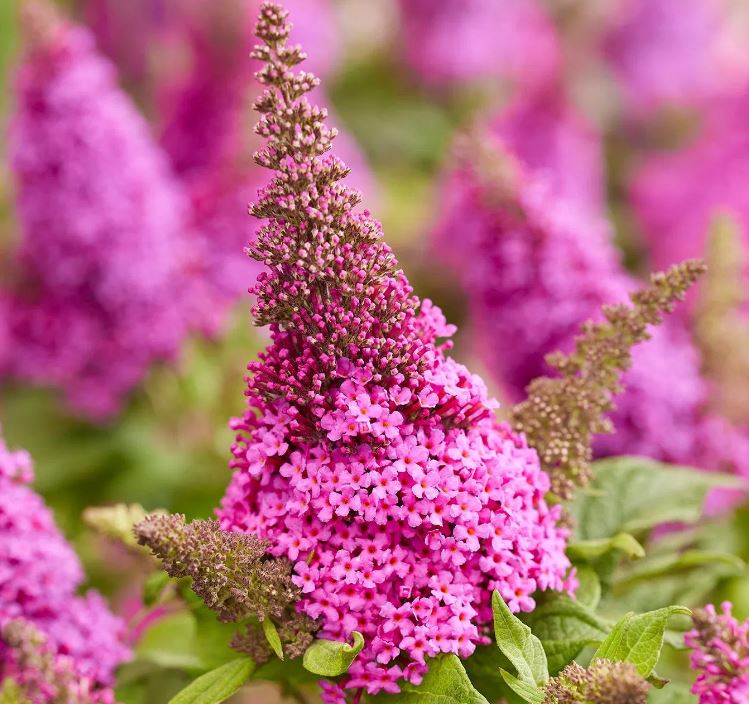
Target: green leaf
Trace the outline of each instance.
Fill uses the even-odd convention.
[[[499,648],[516,669],[520,680],[532,685],[541,685],[548,679],[548,670],[546,656],[540,640],[532,633],[530,628],[514,616],[502,598],[498,591],[494,591],[492,598],[492,604],[494,616],[494,625],[496,642]]]
[[[502,669],[500,673],[505,682],[514,692],[520,696],[527,702],[531,704],[543,704],[545,696],[543,690],[535,685],[531,685],[520,680],[506,670]]]
[[[677,685],[671,684],[663,689],[651,690],[649,697],[650,704],[697,704],[697,697],[690,692],[689,686],[685,685]]]
[[[728,568],[728,573],[739,574],[743,571],[745,564],[742,559],[734,555],[722,552],[698,550],[688,550],[680,554],[672,555],[661,555],[643,562],[626,571],[620,582],[625,582],[643,579],[648,580],[652,578],[704,567],[717,566]],[[722,574],[726,574],[725,570]]]
[[[312,673],[326,677],[335,677],[345,673],[364,646],[364,638],[360,632],[354,631],[352,635],[354,641],[353,646],[343,642],[321,639],[315,640],[306,650],[303,657],[303,666]]]
[[[234,660],[199,677],[170,700],[169,704],[220,704],[228,699],[240,689],[248,680],[255,668],[255,663],[249,658],[245,657]]]
[[[593,659],[605,659],[617,662],[624,661],[633,663],[642,677],[646,678],[651,675],[658,661],[663,644],[665,631],[670,617],[677,614],[691,615],[691,611],[684,606],[672,606],[639,615],[628,613],[614,627],[609,635],[594,654]]]
[[[164,668],[172,668],[194,670],[205,669],[203,661],[195,654],[196,630],[196,619],[192,613],[181,612],[163,617],[158,620],[147,629],[137,645],[135,653],[138,661],[153,663]]]
[[[671,682],[669,679],[660,677],[654,670],[646,680],[656,689],[662,689]]]
[[[601,582],[596,572],[591,566],[583,565],[577,569],[577,577],[579,584],[576,594],[576,600],[584,606],[592,610],[596,609],[600,602],[602,593]]]
[[[587,646],[601,643],[608,636],[610,624],[598,616],[583,604],[563,594],[555,594],[544,601],[531,613],[523,616],[523,620],[541,642],[548,660],[548,669],[551,674],[556,674],[568,664]]]
[[[158,600],[164,590],[170,581],[170,576],[165,572],[160,570],[153,573],[147,578],[143,587],[143,601],[145,606],[153,606]]]
[[[421,684],[417,686],[406,683],[402,685],[401,694],[390,697],[378,697],[377,701],[397,702],[397,704],[488,704],[487,700],[473,687],[460,660],[454,654],[446,654],[428,661],[429,669]]]
[[[584,541],[609,538],[623,532],[637,535],[657,525],[670,522],[693,523],[701,517],[705,498],[709,490],[716,487],[729,487],[738,485],[734,477],[664,464],[648,458],[624,456],[600,460],[594,464],[594,479],[585,491],[578,492],[574,500],[568,504],[568,509],[575,523],[577,540]]]
[[[604,538],[592,540],[587,540],[569,544],[567,550],[567,554],[572,561],[588,561],[595,560],[615,550],[620,551],[633,560],[645,557],[645,551],[641,544],[631,535],[627,533],[620,533],[610,538]]]
[[[478,646],[470,657],[461,661],[465,668],[470,680],[475,688],[490,702],[497,702],[503,700],[512,701],[508,695],[508,688],[498,674],[501,669],[512,669],[512,665],[494,644],[483,646]]]
[[[676,603],[703,603],[720,582],[733,575],[741,574],[745,567],[743,562],[734,555],[704,550],[689,550],[679,553],[663,552],[657,542],[653,547],[661,553],[652,552],[643,560],[623,566],[617,574],[612,590],[605,600],[604,610],[629,611],[641,612],[664,607]]]
[[[279,659],[284,660],[283,650],[281,640],[275,625],[268,616],[262,622],[262,627],[267,641]]]

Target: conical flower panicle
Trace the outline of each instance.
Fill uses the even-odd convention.
[[[740,226],[731,217],[722,217],[714,222],[707,245],[706,260],[708,272],[701,288],[695,314],[695,337],[700,350],[705,374],[712,382],[712,406],[736,424],[749,423],[749,323],[745,308],[748,293],[745,276],[747,258],[741,238]]]
[[[223,622],[239,622],[251,618],[262,621],[269,617],[276,623],[286,654],[292,657],[300,655],[309,644],[317,627],[309,617],[295,612],[294,605],[302,592],[291,580],[291,563],[286,559],[266,556],[266,543],[251,535],[223,531],[216,520],[196,520],[188,524],[182,514],[168,515],[150,515],[134,527],[134,532],[139,544],[148,547],[161,562],[165,570],[171,577],[191,577],[193,590]],[[236,636],[232,644],[238,650],[249,653],[258,663],[267,660],[271,653],[261,629],[252,623],[244,633]]]
[[[255,536],[223,532],[215,520],[197,520],[187,524],[183,515],[150,515],[134,528],[139,543],[150,548],[154,555],[159,558],[168,574],[173,577],[190,577],[193,581],[193,589],[205,602],[208,607],[216,611],[222,621],[231,622],[239,621],[252,615],[262,619],[268,616],[281,617],[286,607],[294,602],[299,595],[299,591],[290,581],[290,563],[281,559],[265,558],[266,545]]]
[[[444,355],[441,340],[454,332],[437,307],[416,297],[382,236],[380,224],[358,207],[361,196],[341,182],[348,169],[328,151],[335,131],[324,126],[325,112],[310,106],[304,94],[317,83],[308,73],[292,71],[304,54],[286,44],[289,29],[284,11],[266,2],[257,30],[264,43],[254,54],[268,63],[258,76],[268,88],[256,105],[262,114],[258,130],[268,143],[256,156],[258,163],[274,170],[274,177],[251,212],[267,220],[248,253],[269,267],[255,287],[257,323],[271,324],[271,344],[249,368],[247,410],[231,423],[238,436],[232,449],[234,474],[218,514],[222,529],[255,535],[268,543],[270,554],[292,561],[292,582],[300,589],[297,612],[319,623],[321,638],[349,641],[354,630],[363,633],[367,645],[338,684],[326,688],[325,699],[333,702],[343,689],[398,692],[401,680],[418,683],[426,671],[426,658],[450,652],[466,657],[491,633],[491,590],[498,589],[513,611],[533,609],[535,590],[573,588],[564,551],[568,532],[557,524],[562,509],[545,504],[549,478],[541,471],[536,453],[506,424],[497,424],[483,380]]]
[[[275,171],[275,178],[252,209],[254,216],[269,219],[247,251],[270,269],[259,276],[254,291],[258,300],[253,312],[258,325],[273,324],[277,339],[294,360],[293,374],[287,359],[266,359],[250,368],[256,375],[254,386],[266,399],[284,397],[294,403],[306,404],[325,388],[340,358],[358,359],[377,382],[397,374],[408,376],[426,368],[429,358],[416,321],[419,303],[382,236],[381,225],[366,212],[356,211],[362,196],[341,182],[349,171],[340,159],[327,153],[337,132],[325,126],[327,111],[310,105],[305,95],[319,84],[317,78],[303,71],[294,74],[291,69],[305,58],[300,48],[285,46],[290,29],[285,12],[264,4],[257,32],[265,44],[256,47],[253,56],[268,63],[256,76],[267,88],[255,104],[262,117],[255,131],[267,140],[267,146],[254,156],[258,164]],[[268,364],[274,365],[273,374],[266,373]]]
[[[526,434],[529,444],[538,451],[543,465],[552,478],[552,491],[568,499],[576,485],[584,485],[590,478],[590,463],[593,457],[592,442],[594,434],[611,432],[612,425],[605,415],[614,408],[613,397],[621,391],[620,375],[631,366],[631,347],[649,338],[648,326],[660,324],[664,312],[669,312],[704,271],[704,264],[696,260],[676,265],[667,272],[652,275],[650,287],[631,294],[632,306],[616,304],[603,306],[605,322],[584,324],[573,351],[568,355],[558,352],[548,355],[547,362],[560,376],[538,377],[528,388],[528,398],[513,408],[514,427]]]

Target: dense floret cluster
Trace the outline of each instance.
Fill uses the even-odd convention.
[[[694,629],[685,636],[685,644],[693,650],[691,658],[691,667],[699,673],[691,692],[699,696],[700,704],[741,704],[749,700],[749,621],[739,622],[732,616],[730,603],[724,603],[720,614],[712,604],[694,613]]]
[[[28,487],[33,475],[31,461],[27,453],[20,451],[10,452],[0,438],[0,629],[9,622],[20,619],[31,624],[43,634],[46,646],[56,654],[63,655],[69,660],[77,676],[90,682],[92,687],[105,689],[112,684],[114,668],[129,655],[121,641],[125,625],[110,613],[102,598],[93,591],[82,597],[74,595],[83,578],[82,569],[77,557],[55,525],[53,517],[41,498]],[[14,661],[15,655],[8,645],[0,643],[0,673]]]
[[[257,31],[264,43],[254,54],[269,63],[258,76],[269,88],[256,104],[263,116],[256,130],[269,141],[255,160],[277,173],[252,212],[267,219],[249,253],[269,267],[255,285],[257,322],[271,325],[271,344],[249,368],[247,412],[232,424],[239,437],[233,449],[235,474],[218,514],[223,528],[254,533],[270,542],[272,552],[294,562],[294,580],[303,593],[297,608],[320,623],[322,637],[345,640],[358,629],[369,644],[352,666],[342,686],[397,692],[401,677],[417,683],[425,671],[424,658],[446,651],[468,656],[486,636],[491,617],[489,596],[496,587],[514,610],[531,610],[536,589],[565,589],[569,564],[564,554],[566,531],[556,525],[560,510],[544,503],[549,484],[534,452],[508,426],[496,423],[483,381],[446,357],[437,341],[455,331],[429,301],[418,301],[370,213],[358,210],[359,194],[340,182],[348,172],[340,160],[325,154],[335,133],[324,126],[325,112],[309,105],[304,95],[318,82],[310,74],[288,70],[304,58],[299,49],[285,45],[289,30],[282,9],[265,3]]]
[[[634,665],[628,662],[617,662],[601,659],[597,659],[586,669],[574,662],[564,668],[557,676],[550,679],[545,685],[543,704],[646,704],[650,687],[647,681],[640,676]]]
[[[513,610],[533,610],[536,589],[561,589],[568,564],[563,554],[565,533],[554,525],[560,513],[543,502],[549,479],[540,471],[536,454],[510,429],[484,417],[466,429],[452,424],[431,409],[458,404],[460,395],[483,408],[488,408],[482,388],[462,368],[446,361],[422,387],[384,386],[345,377],[319,408],[324,436],[315,442],[295,442],[289,405],[265,406],[259,420],[249,414],[235,426],[249,438],[235,447],[237,472],[222,504],[221,517],[223,527],[251,532],[273,540],[273,554],[286,555],[295,563],[295,583],[302,589],[301,610],[322,623],[322,636],[343,641],[356,629],[367,637],[369,662],[360,660],[352,667],[349,686],[389,690],[402,675],[414,681],[423,671],[424,658],[448,651],[467,657],[484,638],[480,626],[491,622],[490,593],[496,587]]]

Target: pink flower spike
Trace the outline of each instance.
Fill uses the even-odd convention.
[[[425,659],[446,651],[466,656],[484,640],[491,621],[490,596],[494,587],[515,594],[517,608],[526,606],[539,585],[562,591],[570,565],[565,555],[567,529],[558,525],[560,512],[543,501],[550,481],[540,468],[538,457],[509,426],[498,422],[484,382],[446,355],[445,336],[454,332],[435,305],[418,299],[382,236],[380,224],[358,204],[361,197],[342,180],[347,168],[328,150],[336,133],[325,125],[325,113],[302,95],[318,82],[308,74],[293,72],[301,56],[284,44],[288,35],[284,10],[266,2],[257,28],[263,43],[254,54],[268,64],[258,75],[267,88],[256,104],[262,115],[256,133],[267,141],[255,160],[274,174],[251,211],[265,221],[248,253],[267,267],[254,286],[256,323],[271,326],[268,348],[248,367],[246,407],[232,449],[234,474],[218,512],[223,529],[253,533],[268,542],[271,554],[295,560],[293,582],[303,591],[296,608],[319,623],[321,637],[348,642],[353,630],[360,630],[368,644],[339,682],[344,691],[396,692],[402,679],[418,683],[426,672]],[[476,525],[493,525],[499,516],[507,516],[506,543],[492,554],[493,532],[476,530]],[[280,435],[285,452],[268,456],[264,444],[281,449],[280,441],[264,439],[268,433]]]

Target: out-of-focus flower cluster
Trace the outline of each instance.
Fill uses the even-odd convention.
[[[146,123],[116,86],[116,78],[109,63],[96,55],[90,36],[31,4],[27,19],[29,42],[26,59],[19,76],[17,110],[11,129],[11,159],[17,182],[19,218],[24,237],[14,263],[15,274],[7,305],[10,354],[7,371],[16,377],[63,387],[72,404],[94,415],[110,415],[156,359],[174,357],[189,325],[190,280],[183,276],[181,241],[185,224],[185,202],[170,177],[167,161],[151,144]],[[116,162],[116,154],[127,156]]]
[[[25,5],[26,52],[16,80],[17,97],[9,141],[21,236],[0,295],[0,375],[61,388],[71,406],[94,419],[111,417],[156,362],[175,360],[189,333],[218,334],[229,307],[243,294],[259,268],[241,254],[245,245],[254,239],[256,229],[246,217],[246,203],[254,198],[259,181],[257,167],[236,156],[249,149],[243,138],[243,106],[252,98],[251,64],[246,57],[247,31],[257,3],[240,2],[214,10],[191,3],[176,3],[171,10],[195,58],[194,70],[187,73],[186,84],[160,86],[161,143],[156,142],[147,123],[117,83],[116,67],[98,53],[90,31],[65,22],[41,2]],[[127,65],[127,61],[107,40],[120,11],[101,1],[90,16],[99,44]],[[320,65],[328,71],[334,64],[335,42],[329,41],[332,22],[300,23],[301,33],[326,54]],[[352,140],[346,139],[346,153],[365,171],[361,155]],[[321,2],[312,11],[330,15],[327,2]],[[154,33],[143,28],[145,48]],[[141,20],[151,16],[145,8]]]
[[[479,145],[471,141],[461,167],[452,172],[444,186],[443,212],[434,236],[435,249],[460,275],[469,298],[477,349],[498,382],[515,398],[522,398],[526,386],[535,378],[548,373],[545,356],[556,350],[569,352],[582,322],[599,317],[602,305],[624,301],[637,286],[636,279],[622,269],[604,216],[601,194],[596,192],[601,170],[597,144],[590,130],[566,107],[549,100],[516,106],[493,126],[491,135]],[[708,410],[709,386],[700,373],[700,358],[682,318],[670,318],[653,331],[653,339],[634,349],[631,369],[623,376],[624,393],[611,417],[617,434],[600,438],[596,444],[600,454],[636,453],[676,462],[745,472],[745,437]],[[532,124],[535,129],[527,133],[519,129],[520,124]]]
[[[112,698],[107,689],[113,684],[114,668],[128,657],[128,650],[122,643],[124,624],[109,611],[103,599],[95,591],[79,597],[74,594],[83,580],[82,569],[77,557],[56,526],[50,512],[40,497],[28,487],[33,477],[31,459],[25,451],[10,451],[0,439],[0,629],[20,620],[39,632],[40,646],[52,656],[65,659],[59,667],[72,671],[74,677],[88,684],[92,691],[101,691],[102,702]],[[41,677],[40,673],[27,671],[24,667],[25,658],[17,653],[13,643],[4,638],[0,642],[0,673],[16,678],[21,683]],[[41,698],[33,703],[52,701]]]
[[[694,694],[699,695],[700,704],[741,704],[749,699],[749,621],[740,623],[732,616],[730,603],[724,603],[720,614],[712,604],[694,613],[694,629],[685,636],[685,644],[693,650],[691,658],[692,668],[698,673],[697,680],[692,690]]]
[[[561,59],[559,40],[551,19],[536,0],[510,0],[500,3],[489,0],[445,0],[436,3],[429,0],[400,0],[404,39],[403,44],[406,57],[412,68],[426,81],[433,84],[448,84],[480,79],[501,79],[518,84],[525,89],[531,89],[550,82],[557,76]]]

